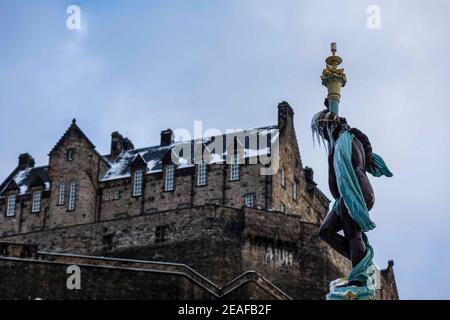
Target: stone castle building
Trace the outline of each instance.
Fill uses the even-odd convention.
[[[37,298],[53,299],[72,298],[99,299],[118,298],[141,299],[245,299],[323,299],[328,289],[329,281],[349,273],[350,263],[318,239],[316,230],[328,211],[329,201],[314,183],[312,169],[303,166],[294,127],[294,111],[287,102],[278,104],[278,121],[276,125],[241,132],[241,140],[231,135],[174,143],[170,129],[161,132],[161,145],[136,149],[131,141],[117,132],[112,133],[110,154],[102,156],[74,121],[50,152],[48,165],[37,167],[30,154],[20,154],[17,166],[0,186],[0,298]],[[378,295],[380,299],[398,299],[392,261],[387,267],[379,273]],[[191,148],[214,149],[215,156],[205,162],[193,162],[195,155],[177,154],[182,161],[174,164],[171,155],[180,143]],[[275,175],[261,175],[261,169],[269,166],[252,160],[275,154],[271,146],[272,141],[278,142],[279,169]],[[67,266],[75,264],[80,267],[83,277],[81,290],[69,290],[66,286]],[[251,144],[245,137],[257,135],[256,144]],[[224,142],[220,151],[215,143],[219,138]]]

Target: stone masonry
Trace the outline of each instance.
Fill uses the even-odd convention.
[[[43,275],[40,279],[43,288],[50,288],[49,282],[56,271],[55,263],[67,263],[67,258],[54,262],[48,253],[87,255],[183,264],[192,268],[220,287],[252,269],[257,275],[251,287],[236,288],[235,298],[256,297],[262,298],[287,296],[296,299],[322,299],[327,291],[329,281],[349,273],[350,263],[318,239],[316,230],[328,211],[329,201],[315,185],[311,169],[303,167],[298,146],[294,125],[294,111],[285,101],[278,105],[278,124],[273,127],[279,131],[279,170],[274,176],[259,175],[262,164],[249,164],[248,159],[239,166],[239,178],[232,181],[230,163],[213,163],[206,167],[206,185],[198,185],[199,165],[175,166],[173,190],[166,190],[167,169],[172,165],[170,154],[173,143],[170,129],[161,132],[161,145],[145,149],[135,149],[131,141],[116,132],[112,134],[111,153],[102,156],[74,121],[50,152],[48,166],[35,167],[31,155],[21,154],[17,167],[0,186],[0,248],[5,248],[0,254],[0,278],[13,277],[12,268]],[[160,275],[173,282],[172,287],[152,273],[151,280],[141,281],[144,272],[131,276],[135,288],[141,282],[149,287],[138,290],[163,289],[175,292],[172,297],[205,299],[208,294],[171,274]],[[123,269],[114,271],[114,282],[108,292],[99,293],[95,279],[89,271],[91,289],[86,291],[86,298],[118,298],[125,283],[123,277],[132,271]],[[388,268],[380,272],[379,297],[385,299],[398,299],[391,261]],[[13,243],[36,247],[37,257],[10,258]],[[51,288],[57,296],[32,287],[29,297],[45,296],[52,298],[75,298],[60,288]],[[5,284],[0,288],[1,298],[26,297],[27,287],[15,291]],[[140,169],[144,174],[141,182],[142,192],[136,195],[136,173]],[[97,268],[84,267],[91,270],[109,266],[108,260],[96,260]],[[253,194],[255,204],[251,207],[245,205],[245,197]],[[107,272],[99,271],[98,280],[109,276]],[[42,194],[37,211],[36,193]],[[211,297],[221,297],[218,292]]]

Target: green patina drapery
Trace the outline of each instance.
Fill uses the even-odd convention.
[[[358,265],[354,267],[348,277],[348,281],[357,280],[362,281],[367,283],[367,287],[361,289],[357,294],[368,295],[373,294],[375,289],[375,274],[373,270],[373,262],[374,250],[370,245],[367,237],[365,233],[375,228],[376,224],[370,219],[369,214],[360,185],[352,164],[352,143],[354,135],[347,131],[341,134],[336,143],[335,152],[333,162],[336,175],[336,179],[341,198],[337,199],[334,204],[332,209],[336,214],[340,215],[340,206],[345,205],[354,221],[359,225],[363,233],[363,240],[366,245],[367,250],[365,255]],[[384,175],[388,177],[392,177],[392,173],[390,172],[382,158],[378,155],[373,153],[371,162],[368,167],[368,172],[377,177]],[[343,295],[343,290],[339,290],[339,288],[335,288],[334,294],[339,295]]]

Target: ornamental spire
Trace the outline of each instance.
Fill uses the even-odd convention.
[[[337,49],[336,43],[331,43],[331,49],[332,55],[325,60],[326,66],[321,75],[322,85],[326,86],[328,90],[328,96],[329,110],[337,114],[338,114],[338,109],[341,96],[340,92],[341,88],[345,86],[347,80],[343,68],[337,68],[343,62],[342,58],[336,55]]]

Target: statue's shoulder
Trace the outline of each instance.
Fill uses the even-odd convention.
[[[348,129],[348,132],[354,135],[354,138],[358,140],[362,145],[364,150],[366,160],[366,164],[370,164],[372,160],[372,147],[369,139],[366,134],[365,134],[360,130],[356,128],[352,128]]]
[[[365,134],[360,130],[356,128],[352,128],[348,129],[348,132],[354,135],[359,141],[365,145],[367,144],[369,145],[371,144],[369,139],[366,134]]]

